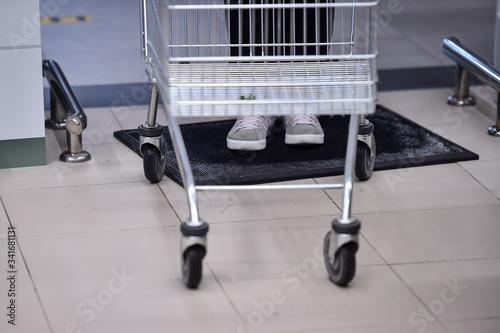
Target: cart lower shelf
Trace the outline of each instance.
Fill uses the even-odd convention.
[[[297,113],[309,113],[318,115],[349,114],[369,114],[375,111],[376,91],[369,60],[343,60],[339,61],[237,62],[209,62],[171,63],[161,68],[168,68],[168,73],[161,69],[163,76],[161,82],[164,86],[170,111],[174,117],[205,117],[234,116],[254,114],[265,115],[285,115]]]

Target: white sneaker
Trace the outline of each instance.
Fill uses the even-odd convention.
[[[294,115],[286,116],[285,119],[286,130],[285,141],[286,144],[323,144],[324,140],[324,133],[322,128],[316,116],[308,114],[296,114]]]
[[[227,139],[227,148],[234,150],[263,150],[266,146],[266,137],[270,134],[271,128],[276,120],[276,116],[241,116],[236,121],[236,122],[228,134]]]

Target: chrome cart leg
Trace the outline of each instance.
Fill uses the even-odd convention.
[[[179,167],[188,199],[190,214],[189,218],[181,224],[181,230],[182,236],[181,240],[182,266],[182,272],[183,280],[186,286],[193,289],[198,287],[202,278],[202,261],[207,251],[207,234],[209,230],[208,224],[199,218],[197,203],[197,195],[194,180],[180,129],[175,117],[167,116],[169,124],[170,133],[176,154]]]
[[[201,220],[198,213],[197,196],[194,179],[180,128],[176,118],[172,116],[168,110],[168,103],[166,104],[167,110],[166,114],[170,136],[187,196],[190,214],[187,220],[181,224],[181,234],[182,232],[181,244],[182,274],[185,285],[189,288],[197,288],[202,279],[202,261],[207,251],[207,234],[209,230],[209,226],[205,221]],[[163,90],[161,96],[167,96]]]
[[[344,175],[344,185],[343,192],[342,213],[341,217],[335,219],[332,223],[332,230],[327,233],[324,242],[324,257],[327,270],[331,281],[340,286],[345,286],[354,278],[356,266],[355,254],[358,249],[359,239],[358,234],[361,224],[359,220],[352,218],[351,213],[352,190],[353,186],[354,168],[356,161],[356,152],[359,118],[356,116],[352,115],[350,121],[346,157]]]
[[[356,162],[355,165],[355,175],[358,179],[363,181],[368,180],[371,176],[373,172],[375,164],[376,152],[376,144],[374,134],[373,136],[374,125],[367,120],[364,116],[360,116],[359,119],[358,141]]]
[[[143,168],[145,177],[151,182],[154,183],[161,181],[165,170],[166,154],[166,146],[165,141],[162,135],[163,131],[163,127],[156,122],[158,103],[158,89],[156,81],[153,79],[151,82],[151,90],[150,103],[147,116],[147,121],[138,128],[140,136],[140,151],[143,157]]]

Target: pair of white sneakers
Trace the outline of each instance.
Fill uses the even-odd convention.
[[[240,116],[228,134],[227,139],[227,148],[234,150],[263,150],[266,146],[266,139],[270,134],[277,117],[273,116]],[[297,114],[284,117],[285,127],[286,132],[285,139],[285,144],[322,144],[324,141],[324,132],[316,116],[308,114]]]

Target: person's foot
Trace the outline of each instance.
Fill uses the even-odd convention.
[[[316,116],[308,114],[296,114],[294,115],[286,116],[285,119],[286,130],[285,141],[286,144],[323,144],[324,140],[324,133],[322,128]]]
[[[228,134],[227,139],[227,148],[234,150],[263,150],[266,146],[266,137],[270,134],[271,128],[276,120],[276,116],[241,116],[236,121],[236,122]]]

